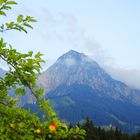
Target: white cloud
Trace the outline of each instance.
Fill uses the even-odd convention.
[[[140,81],[140,70],[138,69],[134,69],[120,68],[121,67],[116,68],[118,67],[108,66],[103,67],[105,68],[107,72],[111,74],[113,78],[116,78],[114,79],[119,80],[125,83],[129,86],[133,88],[140,89],[140,83],[139,85]]]

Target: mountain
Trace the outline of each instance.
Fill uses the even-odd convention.
[[[45,89],[45,93],[44,98],[50,98],[54,107],[62,119],[69,121],[73,123],[83,120],[87,116],[94,120],[96,125],[107,125],[111,124],[120,128],[128,132],[134,132],[140,129],[140,91],[129,88],[127,85],[119,81],[115,80],[94,61],[84,54],[72,50],[58,58],[58,60],[47,70],[41,74],[38,78],[38,84]]]

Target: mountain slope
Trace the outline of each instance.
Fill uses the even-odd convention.
[[[58,59],[54,65],[53,65],[46,71],[39,76],[38,80],[40,85],[45,88],[46,92],[47,93],[64,84],[68,86],[73,85],[71,84],[77,83],[83,85],[87,85],[96,91],[97,94],[100,94],[100,96],[108,96],[114,98],[112,99],[120,100],[124,100],[126,99],[136,105],[140,105],[140,92],[136,90],[133,90],[127,86],[123,83],[115,80],[100,67],[96,62],[92,60],[82,53],[79,53],[75,51],[72,50],[70,51],[59,58]]]
[[[82,53],[79,53],[75,51],[71,50],[65,54],[60,57],[48,70],[44,72],[39,76],[38,81],[39,85],[45,88],[46,93],[45,98],[51,98],[55,108],[58,112],[60,117],[69,121],[74,122],[81,120],[88,116],[94,120],[97,125],[106,125],[110,124],[110,123],[123,129],[132,132],[132,128],[135,131],[140,129],[140,91],[131,89],[123,83],[115,80],[100,67],[96,62],[92,60]]]

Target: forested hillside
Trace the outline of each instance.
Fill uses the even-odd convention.
[[[112,126],[111,125],[107,127],[106,125],[106,128],[96,127],[95,126],[92,120],[88,118],[87,118],[81,123],[77,122],[77,124],[78,126],[86,131],[86,136],[85,140],[140,140],[140,132],[136,134],[130,135],[121,131],[121,130]],[[69,128],[73,127],[70,123]]]

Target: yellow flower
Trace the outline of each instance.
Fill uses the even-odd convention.
[[[41,129],[39,128],[34,131],[38,134],[40,134],[41,133]]]

